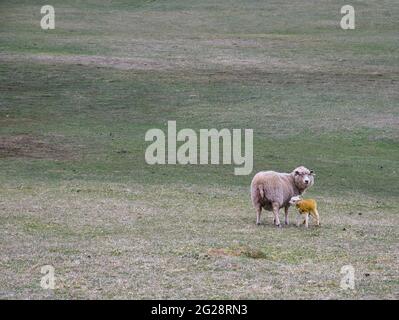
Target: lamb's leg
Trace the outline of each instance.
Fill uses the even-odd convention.
[[[306,213],[305,216],[305,227],[308,228],[309,217],[309,213]]]
[[[288,225],[289,225],[288,212],[289,207],[287,205],[285,208],[285,224]]]
[[[300,213],[298,212],[296,221],[297,223],[296,222],[297,227],[300,227],[301,222],[301,218],[302,218]]]
[[[257,219],[256,224],[259,225],[260,225],[260,221],[262,208],[263,207],[259,206],[256,208],[257,215]]]
[[[314,212],[316,223],[317,226],[320,226],[320,221],[319,214],[317,210],[317,208]]]
[[[280,205],[278,203],[274,203],[272,204],[274,217],[274,222],[276,226],[281,227],[280,221],[279,218],[279,211]]]

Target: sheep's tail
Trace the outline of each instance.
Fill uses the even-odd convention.
[[[264,197],[264,191],[263,186],[259,186],[259,188],[260,198],[263,199]]]

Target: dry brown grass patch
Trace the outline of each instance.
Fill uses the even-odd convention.
[[[20,134],[22,135],[4,136],[0,136],[0,158],[20,158],[41,159],[64,160],[72,159],[74,154],[70,146],[65,145],[51,141],[53,139],[35,137],[28,134]]]
[[[208,255],[217,257],[226,256],[234,256],[238,257],[240,256],[255,259],[265,259],[266,255],[263,251],[245,246],[237,246],[239,247],[227,248],[212,248],[207,251]]]

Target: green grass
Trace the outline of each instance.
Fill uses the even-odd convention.
[[[0,5],[0,170],[0,298],[208,298],[249,299],[286,298],[393,299],[398,297],[397,237],[399,132],[398,85],[399,81],[397,32],[398,8],[393,0],[378,4],[371,1],[355,1],[356,31],[339,30],[341,1],[218,1],[95,1],[52,2],[56,10],[56,30],[44,31],[39,27],[41,3],[29,1],[3,1]],[[249,200],[249,186],[252,176],[234,176],[232,165],[149,166],[144,162],[145,132],[151,128],[166,129],[167,120],[176,120],[179,128],[250,128],[254,130],[254,172],[269,169],[288,171],[301,164],[316,170],[316,184],[307,194],[319,202],[322,227],[305,230],[291,225],[278,231],[271,224],[271,214],[264,214],[265,225],[255,227],[255,213]],[[57,287],[53,294],[40,288],[40,266],[52,263],[56,270]],[[356,291],[344,291],[339,288],[341,266],[352,264],[356,271]]]

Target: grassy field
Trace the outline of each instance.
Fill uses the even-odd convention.
[[[113,299],[165,298],[258,299],[399,299],[399,220],[399,41],[398,35],[399,7],[396,0],[350,2],[356,9],[356,29],[344,31],[339,28],[341,6],[348,3],[336,0],[260,1],[129,0],[50,1],[56,12],[56,29],[44,31],[40,27],[42,1],[2,1],[0,9],[0,298]],[[254,172],[248,176],[234,176],[234,165],[178,165],[152,166],[145,163],[145,132],[152,127],[166,130],[167,120],[176,120],[178,128],[250,128],[254,130]],[[261,170],[290,171],[299,164],[314,169],[317,175],[315,185],[306,195],[318,200],[322,227],[307,230],[291,225],[278,229],[273,226],[271,212],[263,216],[264,225],[255,226],[256,215],[250,202],[249,187],[253,174]],[[50,264],[55,267],[56,287],[53,291],[40,288],[41,266]],[[342,290],[340,270],[345,264],[355,267],[356,290]]]

